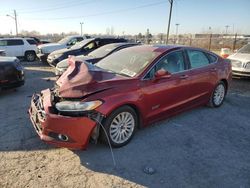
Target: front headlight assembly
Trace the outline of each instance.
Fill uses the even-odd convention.
[[[102,101],[96,100],[97,101],[82,102],[68,101],[64,101],[56,103],[55,108],[60,112],[84,112],[93,110],[100,106],[102,103]]]

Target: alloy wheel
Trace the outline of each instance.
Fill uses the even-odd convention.
[[[132,136],[135,126],[135,120],[133,116],[130,112],[122,112],[118,114],[115,116],[110,125],[109,133],[111,139],[114,143],[121,144],[127,141]]]

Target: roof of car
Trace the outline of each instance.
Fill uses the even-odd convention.
[[[23,37],[15,37],[11,38],[0,38],[0,40],[12,40],[12,39],[16,40],[16,39],[20,40],[24,39],[35,40],[33,38]]]
[[[163,53],[168,51],[172,49],[177,49],[182,47],[184,46],[170,45],[139,45],[132,48],[134,48],[144,50],[156,52]]]

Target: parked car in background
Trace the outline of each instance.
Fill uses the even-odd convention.
[[[231,52],[230,48],[221,48],[221,50],[220,54],[223,58],[227,58],[231,53]]]
[[[68,48],[85,39],[87,38],[84,36],[68,36],[58,41],[60,42],[55,43],[51,43],[39,45],[38,48],[37,55],[39,59],[43,62],[47,62],[47,58],[49,54],[56,50],[62,49],[64,48]]]
[[[0,50],[0,56],[6,56],[6,54],[4,50]]]
[[[36,42],[31,38],[0,38],[0,50],[4,50],[6,55],[6,56],[15,57],[23,57],[28,61],[30,62],[35,61],[36,57],[36,53],[37,49]]]
[[[228,59],[230,59],[232,64],[232,71],[233,75],[237,76],[241,76],[250,77],[250,44],[247,44],[241,48],[235,53],[229,56]]]
[[[43,44],[51,43],[49,41],[45,40],[40,40],[39,38],[35,37],[22,37],[25,38],[31,38],[35,40],[37,46]]]
[[[0,57],[0,90],[2,89],[16,87],[22,86],[24,83],[24,71],[19,59],[15,57]]]
[[[144,127],[154,122],[179,113],[185,110],[199,106],[208,104],[213,107],[217,107],[221,106],[225,98],[231,77],[231,64],[224,59],[211,52],[201,49],[183,46],[153,46],[143,45],[123,49],[106,57],[95,64],[76,62],[71,64],[64,74],[58,79],[56,87],[44,90],[39,94],[34,94],[31,100],[30,117],[35,129],[42,140],[61,147],[66,147],[76,149],[85,149],[91,136],[95,141],[99,138],[108,144],[108,139],[113,147],[120,147],[125,145],[130,141],[134,134],[136,129]],[[101,123],[104,127],[108,137],[107,138],[100,127]]]
[[[71,47],[66,49],[57,50],[51,53],[48,57],[47,61],[51,66],[55,66],[61,61],[68,58],[69,55],[73,55],[75,56],[82,55],[86,55],[98,48],[107,44],[114,43],[127,42],[127,40],[122,38],[90,38],[92,39],[87,39],[83,41],[78,43]]]
[[[138,45],[138,43],[130,43],[125,42],[121,43],[113,43],[105,45],[91,52],[87,55],[86,56],[82,55],[78,56],[75,57],[75,60],[83,62],[85,61],[93,64],[97,63],[97,62],[111,54],[120,50],[126,48],[133,46]],[[68,60],[69,59],[65,59],[61,61],[56,65],[55,74],[58,76],[62,75],[67,69],[69,65]]]

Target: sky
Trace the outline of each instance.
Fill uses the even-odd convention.
[[[94,34],[105,34],[108,28],[113,27],[115,35],[145,33],[148,28],[151,34],[166,33],[168,22],[170,5],[169,0],[38,0],[0,0],[0,33],[5,34],[10,32],[15,33],[15,23],[13,18],[5,16],[8,14],[12,15],[14,8],[17,12],[18,30],[38,31],[42,34],[51,33],[66,33],[74,31],[80,33],[80,22],[83,22],[83,33]],[[208,32],[210,26],[212,33],[226,33],[226,25],[228,25],[228,33],[250,34],[250,0],[174,0],[172,14],[170,34],[176,34],[176,23],[180,24],[178,27],[178,34],[191,33],[201,33]]]

